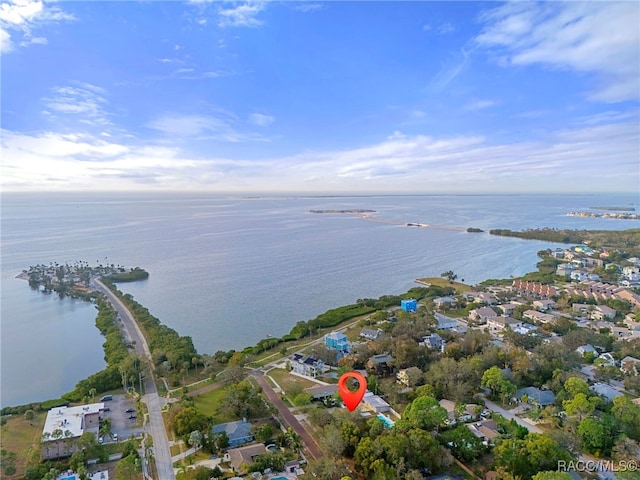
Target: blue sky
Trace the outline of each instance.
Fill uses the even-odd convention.
[[[270,1],[232,2],[81,2],[14,0],[0,3],[2,126],[2,181],[4,190],[177,190],[227,192],[377,193],[638,191],[640,187],[640,3],[634,2],[312,2]]]

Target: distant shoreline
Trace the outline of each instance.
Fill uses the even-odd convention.
[[[461,227],[437,225],[417,222],[409,222],[377,218],[373,217],[368,213],[375,213],[375,210],[363,209],[345,209],[343,210],[310,210],[310,213],[323,214],[349,214],[357,216],[365,220],[393,225],[439,229],[466,232],[468,229]]]

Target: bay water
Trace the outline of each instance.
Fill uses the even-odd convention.
[[[119,285],[167,325],[192,338],[200,353],[243,348],[269,335],[282,336],[297,322],[308,320],[331,308],[354,302],[359,298],[401,293],[416,285],[413,280],[450,270],[472,285],[488,278],[507,278],[534,270],[538,251],[556,244],[434,228],[419,228],[368,221],[349,214],[310,214],[311,209],[372,209],[377,219],[458,227],[525,229],[543,227],[615,230],[638,227],[637,221],[570,217],[565,213],[600,205],[634,207],[639,205],[638,194],[582,195],[477,195],[316,197],[300,196],[271,196],[249,197],[178,193],[4,193],[2,197],[1,242],[0,405],[6,406],[53,398],[72,389],[77,381],[104,367],[101,336],[95,326],[95,306],[31,290],[26,282],[14,277],[29,265],[83,261],[143,267],[150,272],[149,280]]]

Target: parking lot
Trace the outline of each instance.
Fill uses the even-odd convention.
[[[104,401],[105,410],[101,415],[101,419],[111,418],[112,425],[111,430],[114,437],[121,441],[126,440],[132,436],[139,436],[143,431],[142,422],[135,409],[135,402],[130,396],[123,395],[113,395],[112,400]],[[104,442],[107,443],[116,440],[111,438],[104,438]]]

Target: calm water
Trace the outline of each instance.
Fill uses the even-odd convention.
[[[89,305],[31,291],[25,282],[12,278],[30,264],[55,262],[96,261],[144,267],[151,275],[148,281],[121,286],[180,334],[191,335],[198,350],[204,353],[241,348],[269,335],[279,336],[289,331],[297,321],[307,320],[335,306],[353,302],[358,298],[400,293],[414,286],[415,277],[436,276],[450,268],[468,283],[526,273],[535,267],[537,250],[551,246],[546,243],[443,230],[404,227],[362,220],[351,216],[309,214],[309,209],[371,208],[379,218],[463,227],[522,229],[544,226],[576,228],[622,229],[637,226],[638,222],[566,217],[566,212],[597,205],[638,206],[638,195],[598,196],[422,196],[222,198],[190,195],[4,194],[2,200],[2,266],[1,405],[16,404],[53,397],[70,390],[78,380],[103,367],[102,339],[94,325],[95,309]]]

